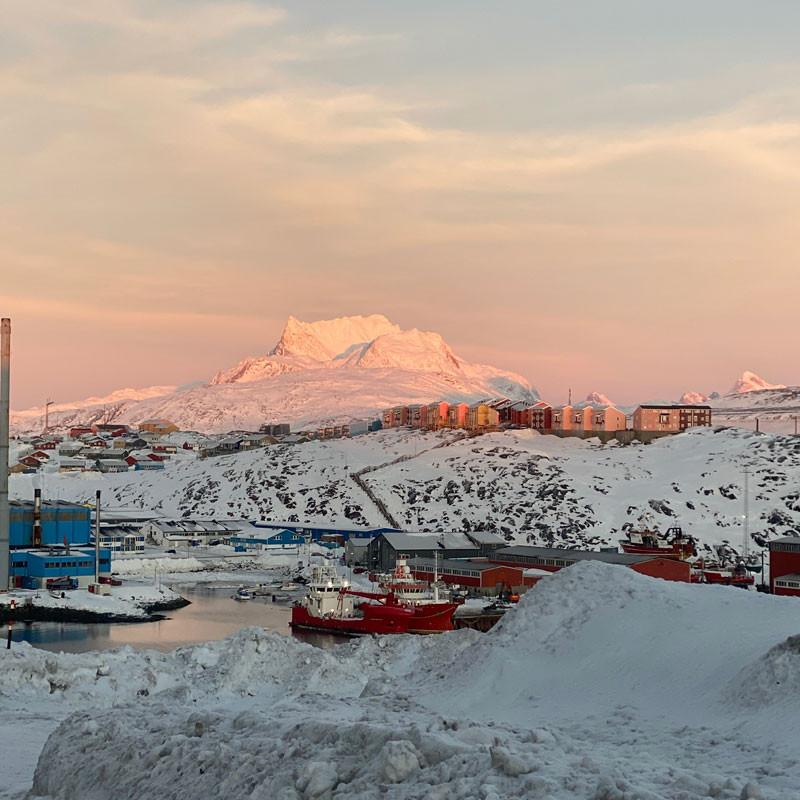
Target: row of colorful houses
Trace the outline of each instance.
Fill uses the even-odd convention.
[[[439,401],[426,405],[402,405],[383,410],[382,419],[383,428],[407,427],[434,430],[442,428],[460,428],[470,430],[490,430],[502,427],[530,428],[545,432],[585,434],[629,431],[652,435],[678,433],[692,427],[711,425],[711,406],[671,404],[647,404],[639,406],[631,416],[611,405],[594,405],[590,404],[554,406],[541,401],[533,404],[505,399],[490,399],[471,404]]]

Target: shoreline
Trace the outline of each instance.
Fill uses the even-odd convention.
[[[51,622],[107,624],[112,623],[133,623],[156,622],[167,618],[162,612],[179,609],[190,605],[191,601],[179,596],[175,599],[143,604],[138,607],[143,614],[120,614],[82,609],[28,605],[21,605],[12,611],[7,605],[0,605],[0,626],[9,622],[18,623]]]

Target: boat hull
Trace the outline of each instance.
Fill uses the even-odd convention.
[[[359,605],[359,615],[350,617],[336,616],[319,617],[312,614],[302,605],[293,605],[290,623],[291,627],[348,636],[373,635],[384,635],[405,633],[424,634],[446,632],[454,629],[452,619],[457,606],[451,603],[434,603],[412,607],[400,605],[364,604]]]
[[[684,559],[684,554],[675,550],[674,548],[660,548],[632,543],[625,540],[620,540],[619,544],[624,553],[628,554],[643,555],[648,555],[679,560]]]

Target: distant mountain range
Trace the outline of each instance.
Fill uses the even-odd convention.
[[[296,427],[315,426],[372,416],[392,404],[425,403],[440,399],[467,401],[500,396],[534,402],[539,396],[523,376],[489,366],[468,363],[456,355],[438,333],[402,329],[382,315],[340,318],[307,323],[290,316],[279,340],[268,355],[250,357],[215,375],[209,383],[185,388],[166,386],[121,390],[105,396],[50,407],[50,422],[58,427],[114,421],[136,423],[155,417],[169,419],[183,429],[216,432],[237,429],[256,429],[265,422],[290,422]],[[41,430],[44,409],[40,407],[12,413],[12,429],[17,432]]]

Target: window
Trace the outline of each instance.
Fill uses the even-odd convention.
[[[669,424],[670,421],[669,416],[671,416],[667,413],[660,413],[659,416],[659,424],[665,425]]]

